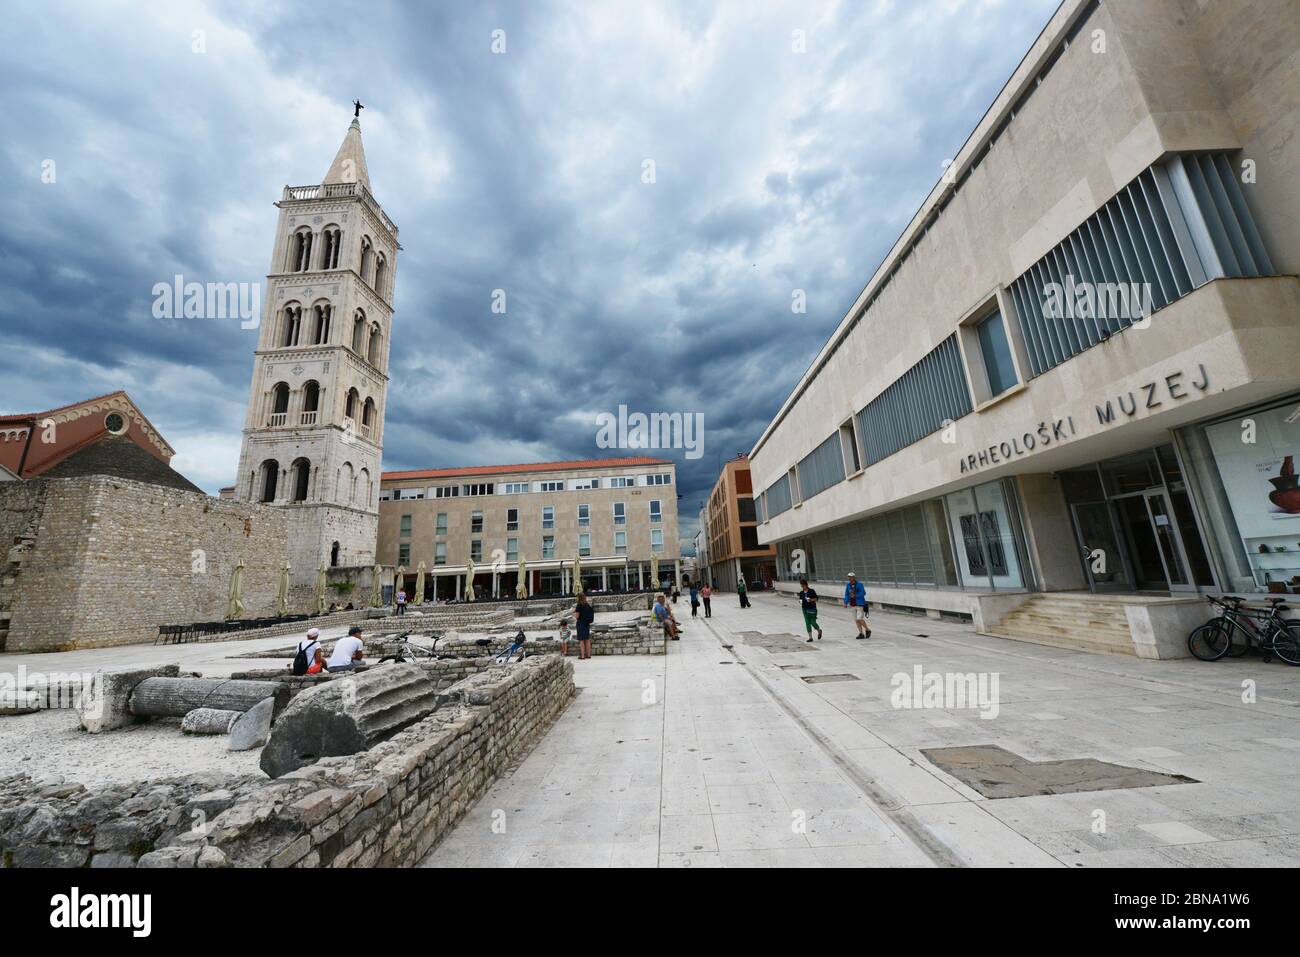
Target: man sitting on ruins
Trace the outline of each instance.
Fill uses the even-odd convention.
[[[655,617],[662,625],[666,638],[673,640],[678,640],[677,628],[675,620],[665,602],[663,595],[656,595],[653,611]]]
[[[322,646],[319,640],[319,628],[313,627],[306,632],[306,638],[299,642],[295,651],[295,658],[291,667],[295,675],[308,674],[319,674],[324,668],[324,655]]]
[[[332,653],[325,664],[326,670],[331,673],[341,672],[353,670],[357,665],[364,663],[363,648],[363,634],[360,625],[354,625],[349,628],[347,636],[339,639],[335,645]]]

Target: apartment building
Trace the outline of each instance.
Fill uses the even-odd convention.
[[[524,562],[529,595],[560,595],[574,592],[573,564],[579,562],[583,587],[588,591],[622,591],[648,589],[681,573],[675,466],[670,460],[644,457],[388,472],[381,475],[378,561],[396,566],[412,592],[421,562],[425,568],[425,599],[460,599],[466,596],[467,576],[472,576],[477,598],[515,597],[520,560]]]
[[[735,591],[738,581],[745,580],[751,587],[774,580],[776,550],[774,545],[760,544],[752,478],[747,455],[741,454],[724,465],[705,505],[705,516],[708,544],[707,549],[711,582],[714,588]]]
[[[1065,0],[751,451],[762,542],[777,545],[782,588],[801,574],[832,584],[854,570],[879,603],[971,618],[987,634],[1156,657],[1182,656],[1189,627],[1208,616],[1201,592],[1300,593],[1300,279],[1300,89],[1295,70],[1300,31],[1294,0],[1199,3],[1189,0]]]

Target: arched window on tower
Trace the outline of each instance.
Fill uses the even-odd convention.
[[[362,279],[366,281],[370,280],[371,272],[373,265],[374,252],[372,243],[368,236],[363,236],[361,242],[360,267],[360,274]]]
[[[353,467],[350,462],[345,462],[339,471],[335,497],[337,502],[341,504],[351,504],[355,493],[355,483]]]
[[[385,287],[387,268],[386,258],[381,251],[376,257],[375,271],[374,275],[373,288],[376,293],[382,297],[385,297]]]
[[[377,366],[380,364],[381,348],[381,335],[378,323],[373,323],[371,327],[367,355],[367,360],[373,365]]]
[[[319,345],[328,343],[330,336],[330,330],[333,306],[326,300],[313,305],[313,343]]]
[[[263,462],[260,469],[261,479],[261,494],[260,501],[264,503],[273,503],[276,499],[276,495],[279,476],[279,466],[277,461],[272,458]]]
[[[290,390],[287,383],[281,382],[273,386],[271,393],[271,408],[267,426],[282,426],[287,424],[287,417],[290,395]]]
[[[302,316],[302,306],[298,303],[289,303],[284,309],[282,315],[282,333],[280,339],[280,347],[295,346],[299,344]]]
[[[344,415],[347,420],[351,423],[356,419],[360,402],[358,389],[354,388],[350,388],[346,395]]]
[[[354,321],[352,339],[352,350],[358,355],[363,355],[365,350],[367,329],[366,316],[363,310],[357,309],[354,315]]]
[[[368,438],[372,436],[372,430],[375,420],[375,415],[376,407],[372,398],[367,397],[364,404],[362,412],[362,435]]]
[[[315,380],[309,380],[303,386],[303,405],[300,425],[309,426],[318,424],[320,401],[320,386]]]
[[[305,272],[311,268],[312,230],[305,226],[300,228],[290,237],[288,271],[293,272]]]
[[[331,548],[331,556],[330,561],[331,567],[336,567],[339,565],[340,555],[340,543],[337,541],[333,541]]]
[[[357,488],[356,501],[367,508],[371,506],[371,482],[369,470],[363,467],[359,473],[357,481]]]
[[[305,458],[299,458],[293,463],[291,471],[292,491],[292,502],[302,502],[308,499],[310,476],[310,462]]]
[[[338,269],[341,246],[341,229],[336,225],[331,224],[322,230],[322,269]]]

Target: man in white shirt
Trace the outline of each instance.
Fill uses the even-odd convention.
[[[359,664],[364,662],[362,632],[360,626],[355,625],[350,628],[347,636],[339,639],[336,643],[330,656],[325,665],[327,671],[332,673],[352,670]]]

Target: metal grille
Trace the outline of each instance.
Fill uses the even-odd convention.
[[[792,507],[792,501],[788,473],[766,490],[764,494],[766,518],[773,518]]]
[[[1034,377],[1149,316],[1210,280],[1223,277],[1251,277],[1272,274],[1273,269],[1226,153],[1179,155],[1146,170],[1011,284],[1011,293]]]
[[[954,333],[913,366],[857,414],[859,434],[863,443],[866,467],[872,465],[939,429],[949,420],[956,420],[972,410],[970,395],[956,337]]]
[[[799,463],[797,472],[802,501],[808,499],[845,478],[843,457],[838,430]]]

